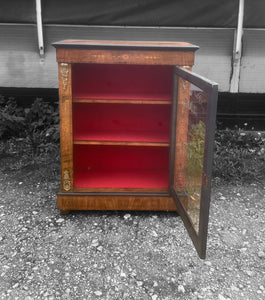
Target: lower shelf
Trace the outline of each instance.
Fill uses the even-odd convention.
[[[168,188],[168,170],[159,170],[127,169],[120,170],[110,169],[93,169],[89,170],[74,170],[74,188],[129,188],[158,189],[164,189]]]
[[[78,210],[126,210],[149,211],[176,211],[176,207],[172,198],[167,196],[112,196],[92,195],[76,193],[67,194],[66,192],[59,192],[57,196],[57,203],[59,210],[63,211]]]

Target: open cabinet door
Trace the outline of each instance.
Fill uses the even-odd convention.
[[[171,152],[170,181],[170,191],[182,219],[200,257],[205,259],[206,253],[206,248],[208,224],[211,186],[211,174],[213,155],[213,148],[218,88],[217,84],[206,79],[184,68],[176,67],[174,77],[174,89],[172,113]]]

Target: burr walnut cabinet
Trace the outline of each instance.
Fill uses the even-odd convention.
[[[82,40],[64,40],[53,44],[56,48],[59,77],[61,159],[61,187],[57,196],[58,208],[64,213],[74,210],[150,210],[177,211],[181,216],[200,256],[205,257],[210,194],[210,184],[217,95],[217,84],[191,72],[194,61],[194,54],[198,47],[184,42],[146,42],[124,41]]]

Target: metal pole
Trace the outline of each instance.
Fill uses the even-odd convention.
[[[230,85],[230,92],[234,93],[238,93],[239,89],[240,67],[242,51],[242,44],[243,28],[244,8],[244,0],[239,0],[239,4],[238,21],[236,33],[236,40],[233,53],[233,67],[231,80]]]
[[[42,19],[41,2],[41,0],[36,0],[36,13],[37,25],[38,43],[39,48],[40,56],[43,56],[44,54],[44,45],[43,34]]]
[[[237,32],[236,49],[236,54],[242,53],[241,52],[242,44],[243,26],[244,8],[244,0],[240,0],[239,5],[238,23],[237,28]]]

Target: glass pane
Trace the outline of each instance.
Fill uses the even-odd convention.
[[[179,99],[177,117],[178,121],[176,137],[177,137],[176,150],[176,176],[175,187],[180,200],[187,213],[194,228],[198,235],[199,228],[201,193],[203,181],[203,173],[204,155],[206,131],[207,114],[208,94],[198,87],[182,79],[181,78],[182,86],[182,99]]]

